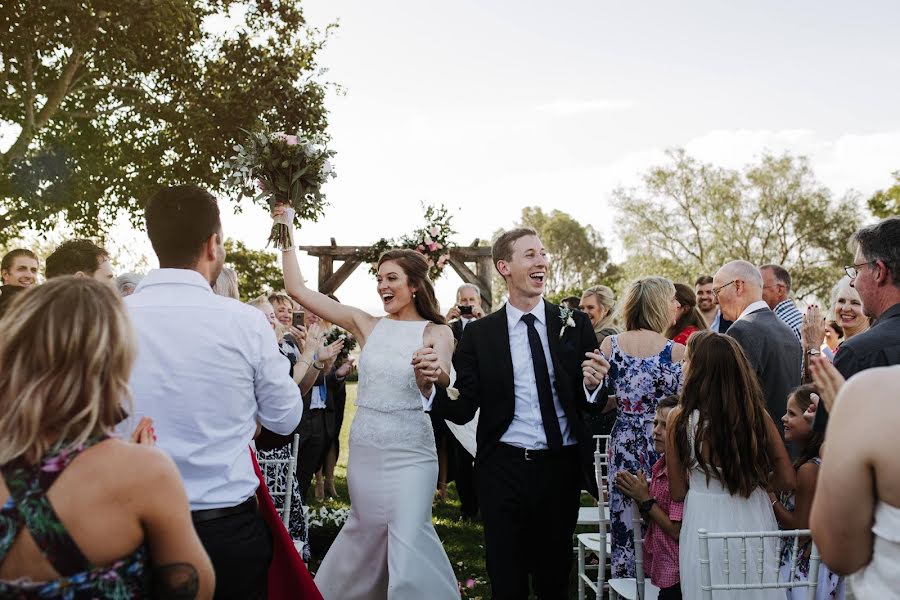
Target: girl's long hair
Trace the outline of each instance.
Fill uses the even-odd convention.
[[[0,371],[0,465],[21,457],[33,464],[46,454],[53,438],[65,448],[73,448],[96,436],[111,432],[123,415],[123,409],[130,412],[131,397],[128,382],[136,351],[136,337],[121,300],[112,287],[89,278],[64,276],[20,293],[0,323],[0,363],[3,367]]]
[[[807,462],[819,456],[824,439],[824,435],[820,432],[811,429],[810,435],[798,458],[794,461],[793,466],[797,469]],[[806,411],[813,401],[811,396],[818,395],[817,387],[813,384],[808,384],[797,387],[791,394],[796,400],[801,411]]]
[[[705,330],[694,333],[688,340],[686,355],[686,371],[681,400],[682,409],[673,426],[677,452],[683,464],[689,466],[697,464],[708,480],[715,479],[733,495],[748,497],[758,488],[767,486],[775,464],[774,457],[770,455],[768,442],[770,417],[767,412],[758,378],[739,344],[729,336]],[[694,410],[699,410],[699,422],[696,432],[690,431],[688,418]],[[694,436],[695,453],[691,454],[689,436]]]
[[[693,326],[700,330],[708,328],[705,320],[697,307],[696,295],[693,289],[686,285],[681,283],[675,283],[675,296],[682,307],[690,307],[687,311],[680,315],[676,323],[669,327],[664,335],[668,338],[672,339],[689,326]]]
[[[436,298],[433,284],[428,276],[429,266],[422,254],[414,250],[408,249],[394,249],[383,252],[377,264],[379,268],[384,262],[391,261],[396,262],[407,276],[409,286],[417,289],[413,300],[415,308],[420,316],[436,324],[445,325],[447,319],[441,314]]]

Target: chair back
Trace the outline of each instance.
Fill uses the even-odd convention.
[[[280,459],[268,458],[264,459],[257,454],[258,463],[268,485],[270,494],[274,500],[278,497],[283,497],[281,507],[278,511],[285,527],[289,530],[292,501],[292,491],[299,447],[299,434],[294,434],[289,457]],[[283,473],[285,477],[279,477]]]
[[[634,518],[632,531],[633,537],[635,561],[635,577],[637,597],[638,600],[644,600],[645,596],[645,579],[643,555],[643,547],[644,541],[642,533],[642,519],[638,516]]]
[[[801,538],[810,538],[810,530],[769,531],[757,532],[710,532],[702,528],[698,532],[700,543],[700,569],[702,599],[713,600],[713,591],[723,591],[757,589],[782,589],[807,588],[807,599],[814,600],[819,578],[820,558],[816,546],[810,541],[811,549],[808,578],[805,582],[796,580],[798,560],[801,550]],[[720,556],[724,583],[712,584],[712,576],[710,540],[722,540],[722,547],[715,550]],[[789,544],[791,549],[788,576],[784,582],[780,579],[782,550]],[[779,551],[770,558],[765,555],[765,540],[777,538]],[[729,546],[729,541],[739,542],[738,557]],[[755,542],[748,551],[748,540]],[[766,574],[773,574],[770,581],[766,581]],[[741,581],[732,582],[733,578]]]

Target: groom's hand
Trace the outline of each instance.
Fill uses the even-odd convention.
[[[592,392],[600,385],[607,373],[610,367],[608,362],[598,350],[586,353],[585,352],[586,360],[582,362],[583,382],[585,387],[588,391]]]

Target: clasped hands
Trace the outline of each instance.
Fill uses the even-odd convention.
[[[603,355],[597,350],[585,353],[586,360],[582,362],[583,385],[591,393],[599,387],[608,372],[610,367],[609,363]]]
[[[438,381],[443,370],[439,363],[439,358],[437,353],[432,345],[426,345],[414,352],[411,363],[414,368],[416,383],[422,395],[426,397],[430,397],[433,390],[433,385]]]

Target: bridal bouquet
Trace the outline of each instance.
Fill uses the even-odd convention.
[[[293,208],[297,223],[304,219],[314,221],[323,215],[326,202],[320,187],[335,175],[330,160],[335,153],[327,149],[322,141],[282,132],[249,132],[245,144],[238,144],[233,147],[236,154],[226,161],[226,167],[232,172],[226,181],[227,186],[237,188],[242,196],[252,197],[254,202],[258,204],[265,202],[271,212],[279,203]],[[276,217],[268,242],[273,243],[281,250],[293,245],[288,226],[290,222],[290,210]]]

